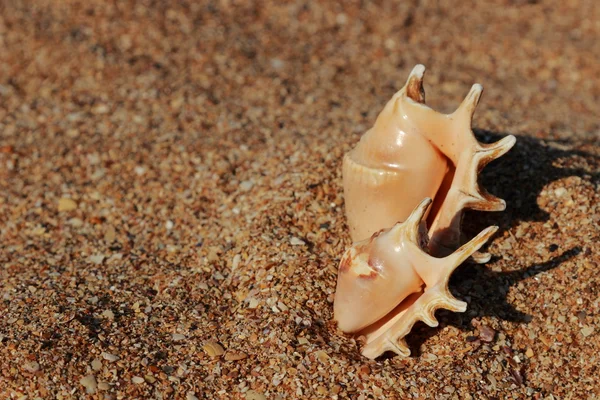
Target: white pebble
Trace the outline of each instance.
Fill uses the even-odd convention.
[[[34,373],[40,370],[40,364],[34,361],[29,361],[31,362],[26,362],[23,367],[25,370],[31,373]]]
[[[556,197],[561,197],[567,193],[567,190],[563,187],[561,187],[554,190],[554,192]]]
[[[136,384],[140,384],[145,382],[143,378],[141,377],[136,376],[132,378],[132,382]]]
[[[99,371],[102,367],[102,363],[100,359],[96,358],[92,361],[91,366],[94,371]]]
[[[181,341],[186,339],[186,336],[182,334],[173,334],[172,337],[174,341]]]
[[[101,254],[97,254],[89,257],[89,261],[97,265],[101,264],[103,261],[105,257],[105,256]]]
[[[254,297],[250,299],[249,302],[248,308],[253,309],[257,308],[260,303],[260,301]]]
[[[119,358],[119,357],[115,355],[109,353],[103,352],[102,355],[102,357],[106,360],[110,362],[114,362],[120,359]]]
[[[273,58],[272,60],[271,58],[271,65],[273,69],[279,70],[283,68],[285,64],[282,60],[277,58]]]
[[[254,185],[255,184],[251,181],[247,180],[240,183],[240,189],[243,191],[249,191]]]
[[[89,375],[84,377],[80,380],[80,384],[85,387],[88,394],[92,394],[96,393],[97,385],[96,379],[94,375]]]
[[[292,237],[290,241],[291,245],[305,245],[305,242],[302,240],[298,238],[294,237]]]
[[[587,337],[594,333],[594,327],[592,326],[587,326],[581,329],[581,331],[583,336],[586,337]]]
[[[236,254],[233,259],[232,262],[232,270],[234,270],[238,267],[241,260],[241,256],[240,254]]]
[[[83,225],[83,221],[79,218],[71,218],[68,222],[70,225],[76,228],[80,227]]]
[[[342,13],[336,15],[336,20],[337,24],[342,25],[346,24],[348,22],[348,18],[346,14]]]
[[[97,114],[103,114],[108,113],[109,109],[109,108],[107,105],[103,104],[98,104],[92,108],[92,113]]]

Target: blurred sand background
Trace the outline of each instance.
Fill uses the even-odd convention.
[[[600,170],[600,9],[595,1],[382,2],[134,1],[1,1],[0,10],[0,398],[21,399],[211,399],[382,398],[481,399],[507,398],[590,399],[600,396],[599,196]],[[493,223],[502,228],[488,247],[494,258],[485,265],[464,265],[453,275],[451,291],[469,304],[466,314],[439,311],[440,328],[417,325],[408,339],[413,355],[369,361],[360,355],[360,340],[341,334],[331,319],[337,264],[349,241],[343,210],[341,163],[343,154],[353,146],[418,62],[426,66],[427,103],[440,111],[452,112],[476,81],[486,88],[473,122],[480,140],[490,142],[512,133],[519,140],[511,152],[485,169],[480,182],[492,193],[508,201],[505,213],[468,213],[464,223],[471,234]]]

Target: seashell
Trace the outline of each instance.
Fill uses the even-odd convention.
[[[404,339],[416,321],[420,320],[433,327],[439,325],[433,313],[436,309],[443,308],[459,312],[466,311],[466,303],[453,298],[448,289],[448,280],[454,269],[482,246],[498,229],[494,226],[487,228],[473,239],[446,257],[436,258],[427,253],[428,238],[424,218],[432,203],[431,198],[426,198],[414,210],[405,222],[399,222],[391,228],[373,234],[371,238],[356,243],[344,253],[338,271],[338,279],[334,302],[334,317],[342,331],[366,335],[366,343],[361,353],[372,360],[388,350],[407,357],[410,353]]]
[[[473,85],[468,95],[456,111],[448,115],[437,112],[425,105],[425,96],[423,87],[424,65],[416,65],[412,71],[404,87],[393,96],[379,115],[373,127],[363,135],[356,147],[345,155],[343,163],[343,183],[347,220],[353,242],[364,240],[373,234],[407,218],[411,210],[424,198],[433,198],[433,205],[427,217],[429,237],[429,253],[435,256],[445,256],[460,246],[461,238],[460,226],[463,210],[467,208],[484,211],[501,211],[505,209],[505,200],[494,197],[478,186],[477,177],[486,164],[506,153],[515,144],[515,136],[508,136],[493,144],[484,144],[477,141],[471,128],[472,116],[481,96],[482,86],[478,84]],[[487,262],[490,255],[477,253],[472,256],[477,262]]]

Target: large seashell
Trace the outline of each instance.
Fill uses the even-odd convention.
[[[338,272],[338,279],[334,303],[334,317],[342,331],[364,334],[367,340],[362,352],[366,357],[374,359],[386,351],[391,351],[407,357],[410,353],[403,338],[408,334],[416,321],[420,320],[433,327],[439,325],[433,313],[440,307],[464,313],[467,304],[451,296],[447,286],[449,278],[454,269],[481,247],[498,230],[495,226],[487,228],[473,239],[448,256],[441,258],[433,257],[426,253],[427,233],[423,219],[433,201],[428,197],[418,205],[405,222],[396,224],[392,228],[373,234],[371,238],[357,243],[347,250],[342,258]]]
[[[379,230],[388,228],[399,221],[404,221],[415,206],[426,197],[433,199],[433,205],[427,219],[429,238],[429,253],[435,256],[447,255],[459,246],[461,241],[460,227],[463,210],[467,208],[485,211],[503,211],[506,202],[489,194],[477,184],[477,176],[485,165],[507,152],[514,144],[516,139],[512,134],[493,144],[484,144],[477,141],[471,129],[472,116],[482,94],[482,86],[478,84],[473,85],[470,92],[456,111],[448,115],[437,112],[426,106],[423,85],[424,65],[416,65],[412,71],[405,86],[393,96],[379,115],[373,127],[363,135],[358,145],[343,158],[343,180],[346,214],[353,242],[364,240]],[[490,256],[476,253],[472,258],[479,262],[487,262]]]

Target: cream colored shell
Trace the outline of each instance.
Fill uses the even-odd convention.
[[[343,181],[347,220],[354,245],[345,252],[340,263],[334,305],[334,317],[342,331],[365,335],[367,340],[362,353],[372,359],[389,350],[405,356],[409,354],[404,338],[418,319],[431,326],[437,326],[434,311],[440,307],[464,313],[467,304],[452,297],[447,288],[449,278],[456,267],[469,257],[478,262],[486,262],[490,255],[477,253],[498,228],[489,227],[463,246],[460,228],[464,208],[488,211],[505,210],[505,202],[487,193],[477,182],[478,173],[491,161],[506,153],[516,142],[512,135],[492,144],[478,143],[471,129],[472,116],[482,93],[482,87],[476,83],[456,111],[448,115],[439,113],[426,106],[423,85],[424,66],[418,64],[410,74],[406,84],[385,106],[371,129],[363,135],[358,145],[343,158]]]
[[[375,358],[388,350],[407,357],[410,353],[403,338],[408,334],[416,321],[420,320],[431,326],[438,326],[433,312],[439,308],[462,312],[466,311],[466,303],[455,299],[447,289],[449,278],[455,268],[476,251],[495,233],[498,227],[489,227],[455,252],[443,258],[432,257],[426,253],[427,235],[423,219],[432,201],[429,197],[420,203],[405,222],[396,224],[392,228],[373,234],[371,238],[354,244],[343,256],[338,271],[338,280],[334,302],[334,317],[343,332],[364,334],[368,340],[361,353],[369,358]]]
[[[346,214],[353,242],[364,240],[379,230],[388,228],[399,221],[404,221],[415,206],[426,197],[433,199],[433,206],[427,218],[430,240],[429,250],[432,255],[441,256],[448,254],[459,246],[461,241],[460,224],[464,208],[487,211],[500,211],[505,209],[505,202],[489,194],[477,184],[477,176],[485,165],[507,152],[515,143],[515,136],[508,136],[493,144],[484,144],[477,141],[471,129],[472,116],[482,93],[481,85],[475,84],[465,99],[453,114],[441,114],[426,106],[423,86],[424,66],[418,64],[412,71],[405,86],[393,96],[379,115],[373,127],[363,135],[358,145],[343,158],[343,180]],[[481,263],[489,260],[489,255],[475,254],[474,258]]]

